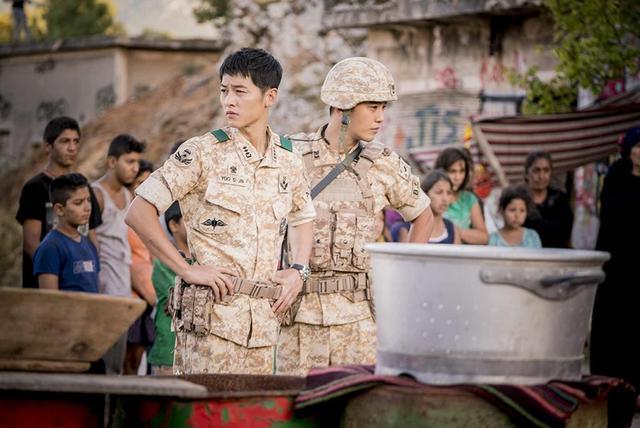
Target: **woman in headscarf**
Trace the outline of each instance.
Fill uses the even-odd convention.
[[[605,179],[601,195],[600,227],[596,249],[609,252],[612,258],[603,267],[607,276],[605,280],[598,288],[594,309],[592,327],[590,360],[592,373],[624,378],[635,385],[637,391],[640,391],[640,346],[638,346],[638,329],[640,325],[640,282],[637,265],[640,260],[638,246],[640,242],[640,126],[627,131],[620,143],[621,158],[611,166]]]
[[[527,157],[525,163],[525,179],[532,198],[533,204],[532,208],[528,215],[524,226],[535,230],[540,237],[543,247],[560,248],[569,248],[573,222],[573,215],[567,195],[563,192],[551,186],[551,179],[553,172],[552,156],[547,152],[541,150],[532,152]]]

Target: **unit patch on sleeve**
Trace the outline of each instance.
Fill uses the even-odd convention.
[[[399,160],[399,168],[398,172],[399,176],[408,181],[409,180],[410,172],[410,168],[408,164],[401,158]]]

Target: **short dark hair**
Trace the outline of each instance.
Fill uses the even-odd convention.
[[[89,185],[87,179],[82,174],[76,173],[72,173],[58,176],[50,182],[49,191],[50,199],[53,204],[59,203],[65,205],[67,201],[71,196],[71,194],[81,187],[88,187]]]
[[[244,48],[233,53],[226,57],[219,69],[219,75],[221,80],[224,74],[231,76],[239,75],[250,78],[254,84],[264,92],[272,88],[278,88],[281,81],[283,71],[281,65],[271,54],[264,50],[251,48]]]
[[[535,150],[537,151],[530,152],[527,156],[525,160],[524,172],[526,176],[533,163],[539,159],[546,159],[549,163],[552,169],[553,165],[551,154],[543,150]]]
[[[174,201],[170,207],[165,211],[164,216],[165,223],[168,231],[172,234],[171,230],[169,226],[171,220],[178,222],[182,217],[180,206],[178,201]]]
[[[516,199],[520,199],[524,201],[526,206],[527,212],[529,212],[531,208],[532,204],[532,200],[529,192],[527,188],[520,185],[514,186],[509,186],[504,189],[501,194],[499,201],[499,210],[503,212],[511,202]]]
[[[80,135],[80,129],[78,123],[75,119],[65,116],[60,116],[62,117],[57,117],[48,122],[45,128],[43,135],[43,139],[46,144],[52,145],[59,136],[67,129],[74,130]]]
[[[142,153],[145,151],[146,145],[145,143],[137,140],[132,136],[127,134],[120,134],[113,139],[110,144],[108,151],[108,156],[112,156],[116,158],[116,159],[125,154],[132,153],[130,152]]]
[[[453,189],[453,184],[450,178],[445,170],[441,169],[434,169],[425,176],[421,183],[422,190],[426,193],[438,182],[442,180],[450,184]]]
[[[139,164],[139,168],[138,172],[137,177],[140,177],[143,173],[148,172],[153,172],[154,168],[153,164],[149,161],[144,159],[140,159]]]
[[[469,153],[466,149],[451,147],[440,152],[435,162],[434,169],[442,169],[446,171],[455,163],[460,160],[464,161],[465,167],[465,179],[458,190],[463,190],[467,188],[473,168],[473,162]]]

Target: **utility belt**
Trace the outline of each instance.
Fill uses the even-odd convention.
[[[373,295],[369,275],[364,272],[352,273],[337,274],[333,276],[319,278],[311,276],[304,285],[301,294],[310,294],[314,293],[323,294],[329,294],[340,293],[354,302],[369,301],[373,301]]]
[[[185,283],[181,278],[177,277],[174,287],[170,290],[168,306],[176,323],[176,330],[181,331],[193,332],[199,335],[205,335],[209,334],[214,301],[214,296],[212,287]],[[275,301],[279,298],[282,292],[282,286],[273,286],[268,284],[237,277],[230,277],[231,282],[234,287],[234,295],[227,295],[222,300],[221,304],[227,304],[233,301],[235,295],[242,294],[247,296]]]

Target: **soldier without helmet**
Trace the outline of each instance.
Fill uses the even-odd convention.
[[[429,199],[421,189],[419,178],[411,173],[410,167],[395,153],[374,140],[382,125],[387,103],[397,99],[393,78],[385,66],[371,59],[356,57],[340,61],[329,71],[321,90],[321,100],[331,108],[329,122],[313,134],[291,136],[295,146],[301,153],[312,184],[312,194],[317,215],[314,225],[314,239],[310,262],[311,273],[304,286],[292,326],[282,328],[278,345],[277,362],[278,374],[304,375],[311,367],[347,364],[375,364],[376,339],[369,257],[364,248],[367,243],[376,241],[380,233],[375,224],[381,220],[383,207],[390,206],[399,211],[405,220],[413,223],[410,234],[411,242],[427,242],[433,225]],[[331,181],[324,178],[341,163],[348,165]]]
[[[309,196],[309,184],[300,155],[293,152],[290,141],[274,133],[268,125],[268,111],[276,103],[282,71],[280,64],[267,52],[257,49],[243,49],[226,58],[220,69],[220,100],[229,126],[190,139],[140,186],[127,216],[127,222],[139,235],[153,254],[179,275],[171,298],[176,334],[174,373],[223,373],[272,374],[280,317],[288,309],[302,287],[302,276],[296,268],[276,271],[287,221],[290,227],[293,261],[301,266],[307,266],[312,237],[312,222],[316,214]],[[190,266],[179,254],[163,232],[157,214],[166,210],[175,200],[179,201],[187,231],[188,244],[195,264]]]

